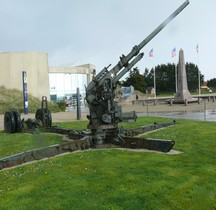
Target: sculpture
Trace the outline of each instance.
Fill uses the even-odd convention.
[[[174,98],[173,103],[181,103],[194,102],[198,100],[198,99],[192,97],[188,89],[187,79],[186,72],[185,64],[184,53],[183,49],[180,49],[179,54],[178,72],[178,79],[177,88],[177,92]]]

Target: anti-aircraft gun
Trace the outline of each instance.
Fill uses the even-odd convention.
[[[6,133],[35,132],[36,128],[48,132],[62,134],[70,139],[68,142],[51,146],[47,148],[40,148],[7,157],[0,160],[0,170],[6,168],[25,163],[31,161],[53,156],[66,152],[91,148],[101,143],[118,142],[122,148],[142,148],[164,152],[169,152],[175,143],[173,140],[166,140],[143,138],[136,138],[134,136],[147,131],[169,126],[175,124],[175,121],[172,123],[159,124],[155,123],[152,125],[139,127],[131,130],[123,130],[117,127],[119,122],[128,121],[135,121],[137,117],[135,112],[127,113],[122,113],[121,107],[114,101],[115,95],[115,90],[119,79],[123,76],[145,55],[139,51],[155,36],[174,18],[190,3],[187,0],[176,10],[163,22],[145,39],[138,45],[135,45],[128,55],[122,55],[119,62],[110,70],[107,69],[111,66],[106,67],[96,75],[86,88],[86,99],[89,107],[90,115],[86,117],[89,119],[88,129],[92,132],[66,129],[51,125],[52,123],[52,119],[50,111],[49,111],[46,97],[42,98],[41,108],[36,111],[35,117],[36,119],[21,120],[20,114],[16,111],[7,111],[4,116],[4,125]]]
[[[140,50],[154,37],[173,19],[189,4],[189,0],[187,0],[178,8],[163,22],[150,34],[138,45],[134,46],[131,51],[128,55],[122,55],[119,62],[110,70],[109,69],[110,65],[106,67],[96,75],[86,88],[86,98],[89,108],[90,113],[87,117],[89,120],[88,129],[91,129],[94,139],[97,143],[103,143],[107,140],[114,140],[121,141],[121,133],[118,127],[118,122],[131,121],[135,121],[137,117],[135,112],[123,113],[121,108],[114,99],[115,97],[115,91],[117,84],[121,77],[125,75],[144,55],[144,53],[140,53]]]

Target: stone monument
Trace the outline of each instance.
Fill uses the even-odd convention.
[[[182,103],[195,102],[199,100],[196,98],[192,98],[192,97],[188,89],[187,79],[186,72],[184,56],[184,51],[181,49],[180,48],[179,55],[178,71],[178,75],[177,92],[174,98],[173,103]]]

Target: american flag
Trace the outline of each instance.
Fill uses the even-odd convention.
[[[149,53],[149,57],[153,57],[153,48],[152,48]]]
[[[172,57],[174,57],[176,56],[176,48],[173,48],[172,53],[171,51]]]

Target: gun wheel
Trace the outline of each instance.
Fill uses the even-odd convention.
[[[14,115],[12,111],[7,111],[6,113],[5,111],[4,118],[4,129],[6,133],[16,133],[16,121]]]
[[[51,126],[52,124],[52,119],[51,112],[49,110],[45,109],[44,110],[40,108],[39,110],[38,108],[35,114],[35,118],[36,120],[40,120],[42,122],[43,126]]]
[[[15,119],[15,126],[16,124],[15,128],[15,132],[20,133],[21,132],[23,127],[22,124],[20,113],[17,111],[12,111]]]

